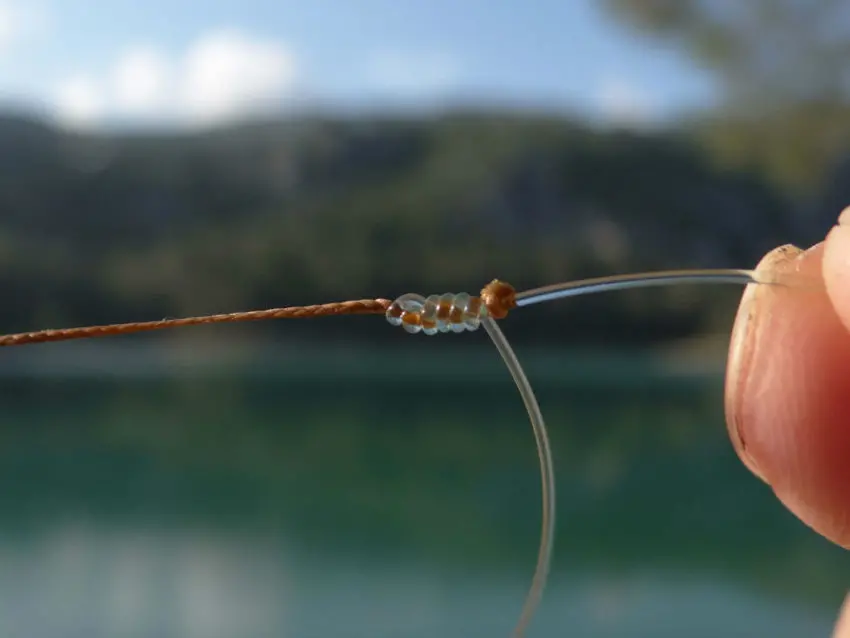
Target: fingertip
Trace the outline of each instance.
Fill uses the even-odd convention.
[[[747,391],[747,383],[753,363],[756,341],[760,335],[756,328],[759,324],[760,314],[759,310],[765,306],[764,291],[760,285],[748,285],[744,291],[733,326],[728,356],[725,395],[725,411],[728,434],[736,452],[746,467],[755,475],[765,481],[767,480],[762,473],[756,460],[749,451],[745,434],[745,399]],[[784,245],[773,250],[762,258],[755,270],[762,272],[775,272],[787,269],[794,260],[804,252],[794,245]]]
[[[779,286],[749,286],[741,304],[733,333],[726,378],[726,415],[730,437],[742,461],[757,475],[770,484],[780,501],[809,526],[839,545],[850,547],[850,462],[850,431],[846,415],[850,413],[850,333],[845,329],[824,289],[800,291]],[[800,273],[808,278],[821,278],[826,246],[822,244],[804,252],[792,247],[777,249],[764,258],[757,269]]]

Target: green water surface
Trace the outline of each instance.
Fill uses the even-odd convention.
[[[32,638],[99,637],[491,638],[510,634],[531,578],[540,530],[540,485],[533,439],[518,395],[495,355],[486,351],[478,372],[464,358],[441,355],[439,366],[377,354],[361,367],[344,353],[302,373],[286,357],[251,374],[240,368],[210,375],[168,366],[141,376],[119,367],[82,374],[5,375],[0,393],[0,599],[0,635]],[[529,367],[555,446],[559,513],[552,579],[528,636],[604,637],[753,636],[826,638],[848,582],[848,557],[795,520],[737,460],[726,437],[722,407],[722,381],[716,374],[683,381],[634,358],[591,369],[593,354],[574,360],[551,353]]]

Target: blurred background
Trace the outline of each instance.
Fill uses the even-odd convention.
[[[832,0],[611,0],[462,2],[212,0],[202,5],[178,1],[2,0],[0,15],[0,332],[147,319],[419,292],[475,291],[495,276],[522,288],[575,278],[657,268],[753,266],[765,251],[787,241],[804,247],[821,239],[850,199],[850,5]],[[183,329],[168,334],[10,349],[1,355],[0,478],[0,636],[55,637],[485,637],[509,635],[533,572],[540,526],[539,480],[532,434],[510,378],[484,334],[413,338],[376,317]],[[682,287],[586,297],[514,313],[503,325],[537,390],[555,448],[560,514],[552,580],[528,636],[604,637],[827,636],[847,585],[848,558],[795,520],[735,458],[723,424],[722,374],[739,287]]]

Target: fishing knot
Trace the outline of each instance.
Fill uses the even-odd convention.
[[[497,279],[494,279],[482,289],[480,297],[487,308],[489,315],[495,319],[502,319],[506,317],[509,311],[516,307],[516,292],[513,286]]]

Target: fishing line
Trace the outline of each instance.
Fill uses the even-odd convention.
[[[412,334],[422,332],[427,335],[450,332],[474,331],[482,324],[507,366],[524,402],[535,438],[539,458],[542,486],[542,529],[536,569],[513,638],[522,638],[540,602],[549,572],[554,544],[556,508],[554,466],[546,425],[532,388],[519,361],[494,319],[505,317],[510,309],[583,295],[629,289],[682,284],[759,284],[792,286],[796,288],[820,288],[823,284],[793,273],[771,273],[740,269],[691,269],[635,273],[572,281],[537,288],[518,293],[508,284],[495,280],[483,289],[480,297],[472,297],[466,293],[435,295],[425,298],[416,294],[403,295],[391,304],[385,315],[391,325],[400,326]]]
[[[627,274],[559,283],[517,293],[510,284],[495,280],[483,288],[478,297],[464,293],[423,296],[410,293],[391,301],[387,299],[368,299],[184,318],[29,332],[0,336],[0,347],[135,333],[187,326],[262,320],[365,314],[383,314],[391,325],[403,327],[408,333],[432,335],[440,333],[474,331],[483,326],[505,363],[518,389],[529,417],[539,457],[542,493],[542,523],[538,557],[531,585],[512,636],[518,638],[524,635],[539,605],[547,580],[553,552],[556,512],[554,465],[545,421],[532,388],[518,359],[496,321],[505,318],[512,309],[583,295],[629,289],[682,284],[762,284],[804,289],[821,289],[824,284],[791,272],[769,272],[739,269],[689,269]]]

